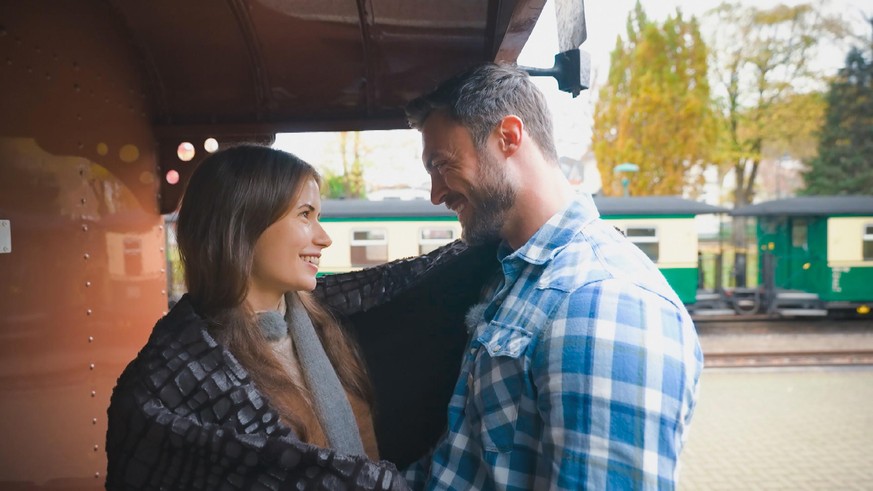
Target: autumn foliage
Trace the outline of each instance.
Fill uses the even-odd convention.
[[[707,68],[707,49],[701,38],[698,22],[694,18],[686,19],[679,10],[662,24],[649,21],[638,2],[627,23],[627,40],[618,37],[611,59],[608,83],[601,88],[594,118],[593,147],[602,179],[604,195],[614,195],[622,193],[621,178],[628,177],[630,195],[680,195],[687,190],[693,193],[699,184],[695,170],[706,164],[715,138],[715,124],[712,116]],[[636,164],[640,170],[629,177],[613,172],[615,166],[627,162]]]

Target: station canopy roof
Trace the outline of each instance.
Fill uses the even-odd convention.
[[[795,197],[769,201],[747,206],[731,211],[731,215],[736,216],[820,216],[843,215],[868,215],[873,216],[873,196],[815,196]]]
[[[429,1],[389,0],[184,0],[156,0],[142,1],[108,0],[130,42],[142,59],[151,90],[155,128],[160,136],[209,134],[248,135],[295,131],[334,131],[407,128],[402,109],[407,101],[431,89],[443,79],[480,61],[515,61],[539,17],[546,0],[451,0]]]

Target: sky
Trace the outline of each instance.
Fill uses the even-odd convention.
[[[575,98],[557,89],[557,84],[552,77],[534,77],[535,82],[546,96],[554,121],[556,145],[559,155],[579,159],[589,149],[594,105],[599,86],[608,76],[610,52],[614,49],[617,36],[625,34],[627,15],[633,8],[637,0],[589,0],[585,2],[588,38],[580,48],[591,56],[592,87]],[[419,133],[414,130],[366,132],[365,145],[371,149],[371,160],[365,169],[365,179],[370,185],[393,186],[405,184],[412,186],[426,186],[429,180],[420,162],[421,145]],[[535,67],[551,67],[558,49],[553,1],[549,0],[546,5],[533,32],[518,60],[519,65]],[[325,160],[332,152],[325,150],[336,146],[336,137],[329,134],[284,134],[277,136],[276,146],[292,152],[322,169],[336,172],[341,169],[341,162]],[[662,21],[678,8],[687,16],[703,17],[706,12],[720,4],[722,0],[642,0],[642,6],[651,20]],[[827,10],[840,15],[853,26],[855,32],[869,35],[869,29],[864,20],[864,14],[873,16],[873,3],[869,0],[828,0],[821,2]],[[825,49],[817,64],[824,73],[834,73],[842,66],[847,46],[832,46]],[[795,0],[737,0],[741,4],[769,8],[781,3],[795,5],[803,2]]]

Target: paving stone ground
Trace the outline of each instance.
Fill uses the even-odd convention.
[[[873,366],[850,367],[770,368],[741,369],[737,368],[708,368],[704,370],[699,401],[685,448],[680,460],[680,491],[738,490],[873,490]],[[858,334],[832,332],[825,340],[819,333],[802,336],[789,336],[792,350],[804,345],[812,348],[822,342],[830,346],[858,344]],[[738,339],[707,340],[705,332],[701,334],[704,351],[716,349],[727,342],[741,344]],[[745,341],[757,346],[763,339],[751,336]],[[773,348],[775,338],[769,337],[766,344]],[[872,330],[862,338],[873,338]]]

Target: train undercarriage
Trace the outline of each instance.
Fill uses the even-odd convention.
[[[687,306],[693,317],[700,319],[720,317],[815,318],[846,318],[871,316],[872,304],[868,302],[832,301],[825,301],[815,293],[762,286],[755,288],[737,288],[712,291],[699,290],[694,304]]]

